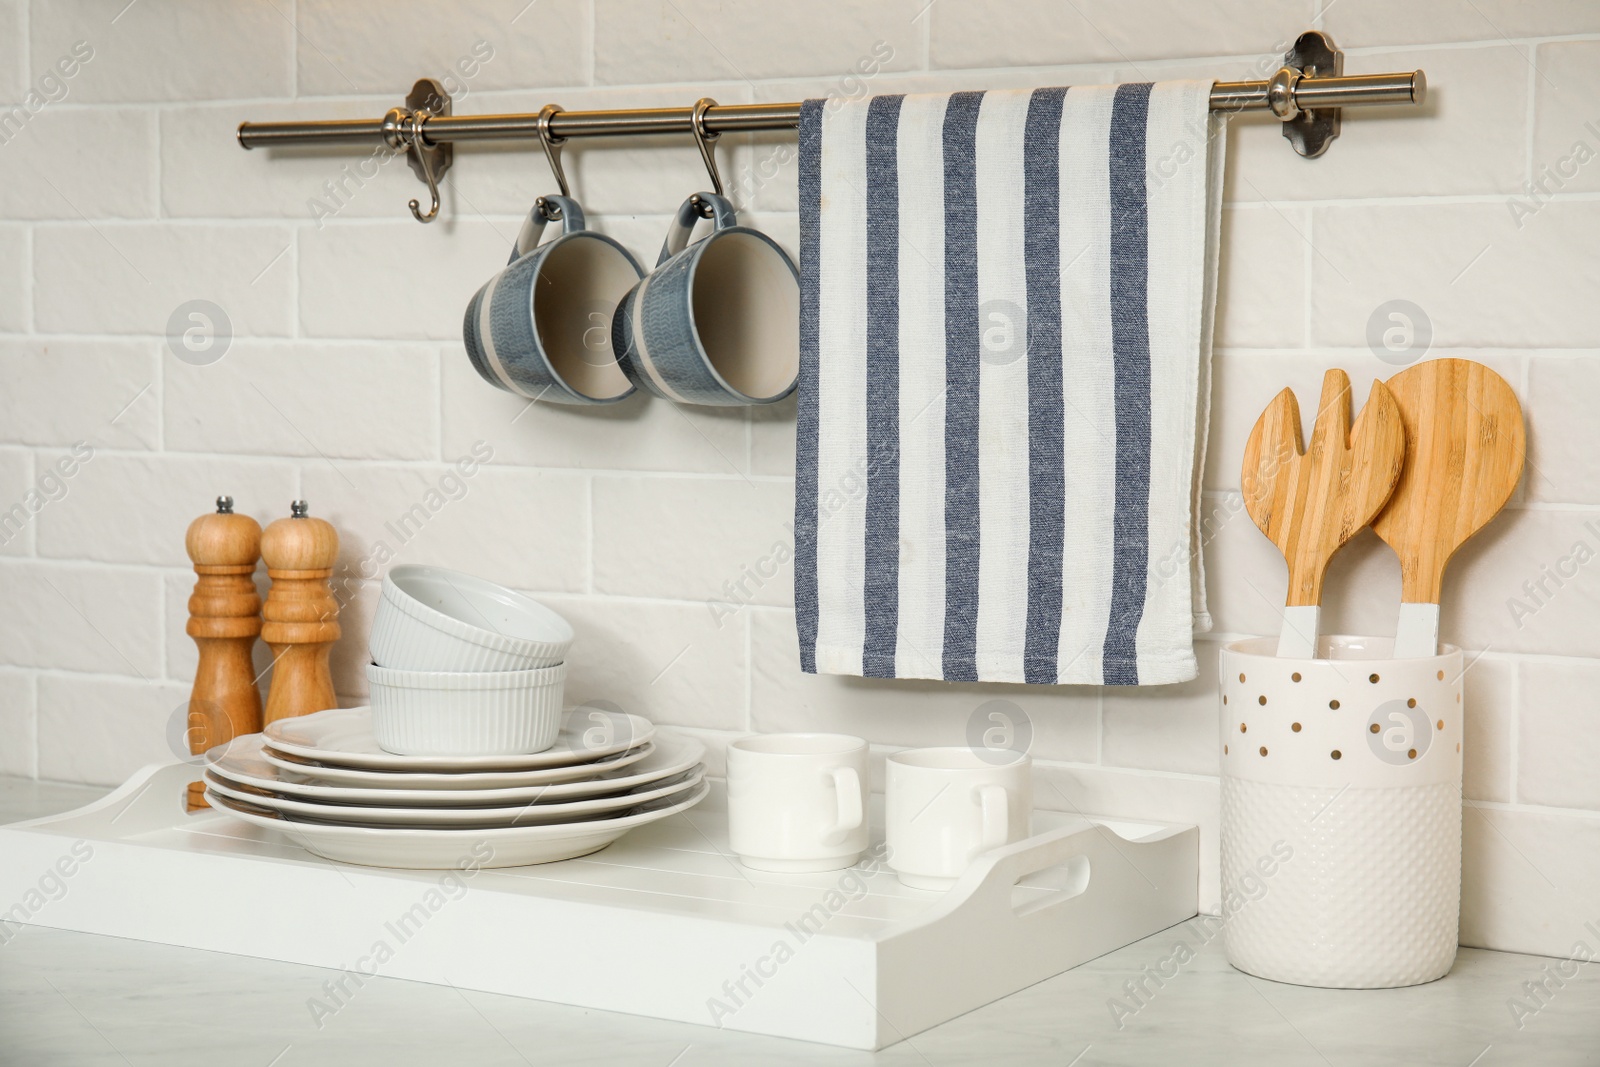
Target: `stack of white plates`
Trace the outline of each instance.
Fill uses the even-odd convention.
[[[246,822],[280,832],[313,853],[331,859],[373,866],[438,869],[518,866],[574,858],[603,848],[630,830],[687,809],[706,796],[704,746],[691,739],[657,733],[647,719],[623,713],[581,707],[568,714],[554,746],[532,755],[402,756],[378,747],[369,708],[334,709],[272,723],[263,734],[248,735],[207,753],[206,796],[214,808]]]

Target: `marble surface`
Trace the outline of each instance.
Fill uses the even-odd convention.
[[[1600,1065],[1600,966],[1586,966],[1557,983],[1547,979],[1555,960],[1463,948],[1449,977],[1426,986],[1390,991],[1336,991],[1287,986],[1248,977],[1227,965],[1219,938],[1206,943],[1194,924],[1183,924],[873,1054],[390,979],[369,980],[334,1016],[315,1020],[308,1005],[335,971],[99,936],[7,925],[0,943],[0,1065],[257,1065],[261,1067],[472,1064],[476,1065],[591,1064],[684,1067],[711,1064],[955,1065],[1237,1064],[1306,1065]],[[83,804],[102,790],[0,779],[0,822],[44,815]],[[1529,998],[1524,982],[1548,981],[1542,1004]],[[1514,997],[1539,1008],[1517,1019],[1509,1005]],[[1179,941],[1194,951],[1182,964],[1173,961]],[[1136,1002],[1126,984],[1144,983]]]

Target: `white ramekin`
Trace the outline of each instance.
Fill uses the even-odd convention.
[[[564,662],[574,636],[570,624],[556,612],[524,595],[464,573],[424,565],[403,565],[393,568],[384,579],[370,637],[371,659],[381,666],[400,670],[470,672],[517,671],[548,667]]]
[[[534,670],[491,672],[404,671],[368,664],[373,733],[381,749],[403,755],[487,755],[536,753],[552,747],[560,731],[566,669],[564,664]]]

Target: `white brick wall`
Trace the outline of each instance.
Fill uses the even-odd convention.
[[[1600,388],[1600,160],[1600,6],[1499,0],[1230,0],[1226,3],[860,0],[774,5],[756,0],[469,0],[449,7],[399,0],[375,11],[330,0],[0,0],[0,103],[22,105],[27,118],[0,131],[0,506],[8,509],[76,441],[95,452],[0,554],[0,772],[109,783],[167,750],[163,731],[193,672],[182,529],[222,491],[265,523],[301,493],[344,533],[345,638],[333,657],[339,692],[352,703],[365,694],[364,642],[376,587],[353,576],[378,551],[470,569],[543,595],[578,626],[569,686],[574,699],[606,699],[719,739],[742,729],[848,729],[883,745],[962,743],[972,714],[987,700],[1012,700],[1033,718],[1042,804],[1200,822],[1207,836],[1203,904],[1214,908],[1217,807],[1214,654],[1222,638],[1276,629],[1283,563],[1236,506],[1243,435],[1273,391],[1291,383],[1309,404],[1326,366],[1348,367],[1359,389],[1393,369],[1367,350],[1367,319],[1385,300],[1413,300],[1432,321],[1433,350],[1493,363],[1524,396],[1534,454],[1509,513],[1463,552],[1446,581],[1445,633],[1469,647],[1465,942],[1564,954],[1591,912],[1600,826],[1600,561],[1550,582],[1579,542],[1600,553],[1600,482],[1592,415]],[[810,96],[1203,76],[1255,77],[1322,9],[1354,72],[1427,67],[1434,92],[1425,108],[1353,112],[1326,159],[1294,157],[1271,120],[1248,116],[1233,125],[1207,496],[1211,595],[1219,632],[1201,641],[1202,678],[1191,685],[1133,691],[929,685],[801,676],[796,665],[788,563],[757,583],[748,570],[789,537],[794,408],[708,412],[641,400],[598,411],[527,405],[482,383],[468,367],[457,336],[463,302],[503,261],[524,210],[551,182],[532,147],[459,146],[438,224],[415,225],[403,203],[423,191],[399,158],[351,183],[368,150],[239,151],[231,136],[240,119],[378,116],[424,74],[453,82],[459,113],[685,104],[704,94],[728,103]],[[704,180],[687,140],[569,145],[568,174],[596,224],[652,262],[672,208]],[[763,134],[722,139],[724,171],[757,222],[794,247],[793,139]],[[1379,633],[1390,626],[1399,579],[1392,553],[1366,535],[1334,564],[1326,615],[1332,628]],[[177,360],[163,337],[175,308],[198,298],[223,307],[235,338],[220,362],[198,367]],[[480,440],[494,459],[401,539],[389,529]],[[348,189],[332,218],[312,214],[330,181]],[[874,79],[854,72],[882,41],[893,53]]]

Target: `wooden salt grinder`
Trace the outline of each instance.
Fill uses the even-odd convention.
[[[252,578],[260,554],[261,528],[251,516],[234,514],[232,497],[218,497],[216,512],[196,518],[186,531],[185,546],[198,577],[188,605],[190,617],[185,630],[198,646],[199,660],[188,706],[187,739],[191,753],[198,755],[239,736],[260,731],[262,724],[262,702],[255,680],[252,651],[262,627],[260,616],[261,602]],[[203,782],[189,783],[186,804],[190,811],[206,807]]]
[[[305,501],[295,501],[291,506],[292,517],[271,522],[261,537],[261,552],[272,582],[262,613],[262,636],[274,653],[273,675],[265,711],[265,723],[337,707],[329,666],[330,648],[342,633],[337,618],[339,606],[328,585],[338,553],[339,543],[336,529],[324,520],[308,517]]]

